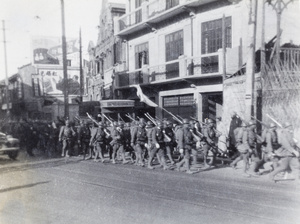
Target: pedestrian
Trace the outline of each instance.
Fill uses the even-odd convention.
[[[59,137],[59,141],[62,142],[62,152],[61,156],[64,157],[64,156],[69,157],[70,157],[71,153],[71,150],[73,138],[74,137],[76,136],[76,132],[73,129],[73,127],[71,127],[69,119],[65,121],[65,126],[62,126],[60,130]]]
[[[223,122],[221,117],[217,117],[216,122],[216,128],[219,134],[221,135],[218,138],[218,149],[222,157],[223,156],[228,156],[227,142],[228,136],[228,131],[224,123]]]

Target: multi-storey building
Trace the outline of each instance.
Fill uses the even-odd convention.
[[[115,19],[125,14],[125,4],[115,3],[120,1],[106,0],[102,2],[102,9],[100,14],[99,21],[98,30],[99,28],[98,38],[96,46],[92,43],[90,43],[88,51],[89,52],[90,60],[89,86],[88,88],[89,100],[95,101],[96,100],[114,99],[114,85],[115,71],[123,64],[122,57],[122,40],[119,38],[114,36],[114,23]]]
[[[142,116],[145,110],[160,117],[168,117],[169,114],[158,108],[163,108],[182,117],[195,117],[200,120],[211,118],[222,115],[223,102],[223,80],[227,77],[233,75],[246,63],[249,51],[249,9],[249,1],[205,0],[151,0],[147,1],[139,0],[133,1],[129,0],[127,6],[125,15],[119,18],[115,28],[116,35],[126,41],[126,67],[115,74],[117,96],[122,99],[132,99],[136,101],[136,112],[138,116]],[[152,108],[140,103],[136,95],[134,84],[139,84],[146,95],[160,106],[156,108]],[[261,5],[263,1],[259,2],[257,18],[256,49],[261,46]],[[276,34],[276,25],[272,27],[269,26],[265,28],[266,43]],[[266,19],[276,24],[276,15],[271,7],[266,7]],[[294,7],[290,5],[288,9]]]

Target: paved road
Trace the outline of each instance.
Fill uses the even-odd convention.
[[[40,223],[134,223],[138,224],[167,223],[177,224],[202,223],[235,223],[240,224],[255,223],[274,224],[279,223],[296,224],[300,223],[300,186],[291,181],[282,182],[275,184],[267,181],[267,176],[247,178],[241,176],[241,169],[233,170],[227,167],[220,167],[216,169],[203,171],[190,175],[172,170],[164,171],[160,169],[151,170],[131,165],[126,165],[106,163],[96,163],[92,161],[84,161],[77,157],[66,160],[61,158],[47,159],[35,159],[0,165],[0,223]]]

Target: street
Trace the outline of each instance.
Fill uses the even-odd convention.
[[[293,224],[300,223],[300,186],[293,181],[283,181],[275,184],[269,181],[267,175],[248,178],[242,176],[241,165],[237,170],[224,166],[209,170],[202,170],[192,175],[172,170],[164,171],[156,166],[154,170],[128,164],[97,163],[92,160],[84,161],[81,157],[61,158],[46,158],[20,161],[22,157],[17,161],[11,161],[1,158],[0,163],[0,224],[21,223],[134,223],[140,224],[157,223],[187,223],[265,223],[282,223]]]

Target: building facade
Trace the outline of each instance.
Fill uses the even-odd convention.
[[[118,71],[115,75],[117,96],[121,99],[131,99],[136,101],[137,115],[142,116],[145,111],[150,111],[154,115],[162,118],[169,117],[169,114],[158,108],[163,108],[182,117],[194,117],[201,121],[207,118],[213,119],[223,115],[223,80],[233,75],[245,65],[249,56],[249,38],[251,38],[249,28],[249,1],[243,1],[207,0],[203,1],[193,0],[137,0],[127,2],[126,14],[118,19],[115,29],[119,31],[115,34],[126,43],[126,66],[123,71]],[[146,95],[160,106],[156,108],[150,108],[146,105],[139,103],[135,89],[132,85],[139,84]],[[263,2],[258,1],[256,40],[256,49],[261,48],[262,14],[261,7]],[[267,6],[264,17],[269,21],[276,21],[276,15],[271,6]],[[265,27],[266,43],[276,34],[276,26]],[[286,10],[292,9],[296,3],[291,3]],[[285,31],[290,27],[285,26]],[[293,39],[292,34],[289,38]]]

